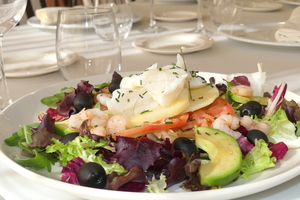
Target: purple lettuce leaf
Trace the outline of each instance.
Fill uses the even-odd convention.
[[[285,155],[287,153],[288,149],[287,145],[283,142],[278,142],[280,143],[272,144],[274,143],[269,143],[269,148],[272,152],[272,153],[271,157],[275,157],[277,160],[278,161],[282,159]]]
[[[146,137],[142,137],[137,139],[135,138],[121,137],[117,137],[116,152],[115,158],[119,161],[117,162],[122,165],[126,170],[130,170],[131,168],[136,167],[144,171],[146,171],[150,166],[154,164],[154,162],[160,158],[160,150],[162,146],[156,142],[151,140]]]
[[[189,191],[197,191],[206,190],[210,188],[207,186],[201,185],[198,170],[201,165],[201,160],[199,156],[195,154],[193,154],[189,159],[186,165],[185,166],[185,174],[187,175],[188,179],[188,180],[184,182],[181,186],[183,188]]]
[[[296,123],[298,121],[300,121],[300,108],[299,106],[294,100],[288,101],[284,99],[282,103],[282,107],[283,109],[286,113],[288,118],[291,122]]]
[[[84,160],[78,157],[73,159],[68,162],[67,166],[63,166],[62,168],[61,177],[61,181],[63,182],[72,183],[70,184],[80,185],[77,177],[78,173],[79,170],[81,166],[85,163]]]
[[[57,110],[60,115],[68,117],[72,114],[75,114],[76,112],[76,110],[74,106],[74,100],[76,95],[75,90],[70,93],[65,93],[65,95],[64,99],[60,100],[58,103]]]
[[[175,184],[179,183],[183,181],[187,178],[184,168],[187,162],[187,161],[182,151],[175,150],[173,153],[174,153],[173,159],[171,160],[167,166],[163,171],[163,174],[166,175],[167,179],[166,178],[167,187],[169,187]]]
[[[50,141],[54,138],[59,139],[62,137],[56,134],[55,125],[54,127],[55,120],[50,118],[50,116],[49,114],[45,114],[43,117],[41,122],[38,127],[34,128],[31,129],[32,133],[31,138],[32,136],[32,143],[28,145],[30,146],[28,147],[45,147],[52,143],[52,141]]]
[[[118,175],[114,174],[108,178],[108,183],[106,187],[106,189],[116,190],[129,191],[134,191],[139,192],[145,189],[146,181],[146,174],[140,169],[136,167],[134,167],[130,169],[129,172],[121,175]]]
[[[254,146],[253,144],[248,141],[247,137],[246,137],[242,135],[243,136],[240,136],[237,140],[238,143],[243,154],[244,155],[246,155]]]
[[[269,100],[268,103],[267,107],[265,109],[265,119],[269,119],[277,110],[281,105],[284,99],[285,94],[287,89],[287,85],[286,83],[282,83],[280,86],[276,86],[274,87],[272,95]]]
[[[229,82],[233,85],[244,85],[249,86],[251,85],[247,77],[245,76],[237,76],[235,77]]]
[[[87,92],[85,93],[91,94],[94,89],[94,86],[89,83],[89,81],[86,81],[82,80],[81,82],[77,84],[76,93],[77,94],[83,92]]]

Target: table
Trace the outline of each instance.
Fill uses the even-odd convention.
[[[210,49],[184,55],[189,70],[195,70],[229,74],[239,72],[248,73],[257,71],[257,63],[263,63],[263,71],[267,71],[267,82],[278,85],[282,82],[287,82],[289,90],[294,92],[300,95],[300,87],[298,81],[300,58],[300,48],[279,47],[251,44],[231,40],[217,33],[215,27],[206,14],[204,17],[204,24],[207,29],[214,32],[213,38],[215,42],[214,46]],[[152,64],[157,63],[162,66],[176,62],[176,55],[163,55],[144,52],[132,47],[131,43],[134,39],[148,35],[139,31],[140,28],[148,25],[149,3],[140,1],[132,3],[133,10],[142,13],[144,17],[141,21],[134,24],[131,32],[129,38],[121,42],[123,59],[122,64],[122,71],[132,71],[143,70]],[[55,51],[55,30],[49,30],[39,29],[26,25],[20,25],[5,35],[3,43],[4,58],[6,53],[16,51],[26,51],[30,50],[45,51]],[[54,72],[40,76],[25,78],[7,78],[8,86],[12,100],[16,100],[25,95],[53,84],[65,81],[59,72]],[[294,199],[300,197],[300,192],[297,188],[300,176],[286,183],[269,190],[242,199],[263,199],[267,200],[274,199]],[[265,23],[286,21],[289,18],[291,11],[296,7],[292,5],[285,5],[279,11],[269,12],[243,12],[242,23]],[[194,29],[196,26],[196,20],[186,22],[176,23],[157,21],[159,25],[165,27],[171,32],[181,32]],[[174,5],[156,4],[156,10],[180,10],[184,9],[196,11],[196,5]],[[16,174],[6,167],[2,166],[3,170],[7,170],[8,173],[13,175],[18,181],[27,183],[28,181]],[[6,194],[4,184],[0,182],[0,193],[10,199],[13,195]],[[78,199],[78,198],[66,195],[65,199]],[[36,184],[31,181],[29,181],[32,185]],[[50,192],[46,188],[44,192]]]

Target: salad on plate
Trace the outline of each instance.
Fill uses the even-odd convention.
[[[159,193],[167,192],[170,187],[177,184],[185,191],[199,191],[217,189],[240,179],[251,179],[251,175],[275,167],[281,161],[289,150],[300,147],[298,128],[300,117],[299,107],[295,101],[284,99],[288,84],[282,83],[274,88],[272,93],[264,92],[266,73],[259,67],[258,72],[247,74],[231,74],[219,83],[212,77],[207,80],[201,76],[201,72],[189,71],[182,56],[177,54],[177,63],[161,67],[156,64],[139,73],[124,77],[115,72],[110,82],[93,85],[83,79],[74,87],[63,88],[56,94],[41,99],[41,103],[48,106],[47,110],[41,110],[36,123],[25,125],[4,142],[9,146],[20,146],[22,155],[14,160],[19,164],[30,169],[52,172],[53,165],[61,165],[60,181],[95,188],[122,191]]]

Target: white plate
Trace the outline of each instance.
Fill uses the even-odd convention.
[[[256,44],[267,45],[275,46],[288,47],[300,47],[300,43],[290,43],[278,42],[275,38],[275,32],[285,23],[283,22],[279,22],[277,23],[268,23],[264,24],[246,25],[242,24],[234,25],[221,25],[218,30],[222,34],[231,39],[243,42]]]
[[[144,51],[161,54],[176,54],[181,53],[181,48],[183,53],[189,53],[198,51],[206,49],[211,47],[214,43],[213,39],[206,36],[198,35],[200,34],[188,33],[180,33],[176,34],[158,35],[157,36],[141,38],[134,41],[133,42],[132,44],[134,47]]]
[[[0,193],[2,197],[8,200],[49,200],[58,199],[69,200],[83,200],[83,199],[70,194],[47,187],[25,177],[16,172],[4,163],[1,163],[0,168]]]
[[[287,4],[300,6],[300,0],[279,0],[282,2]]]
[[[45,25],[41,24],[40,20],[35,16],[30,17],[27,21],[27,24],[33,27],[44,29],[48,29],[52,30],[56,29],[56,25]],[[139,12],[134,11],[133,14],[133,23],[139,22],[143,18],[143,14]]]
[[[53,167],[53,173],[49,174],[48,172],[42,170],[38,171],[30,170],[23,167],[14,162],[14,158],[19,157],[20,149],[16,147],[9,147],[4,144],[3,140],[19,129],[23,124],[30,124],[37,121],[37,116],[39,112],[43,111],[47,108],[38,102],[46,96],[59,92],[61,88],[73,86],[75,88],[80,79],[75,80],[63,82],[30,94],[16,101],[5,109],[0,115],[1,132],[0,137],[0,160],[21,175],[39,184],[58,191],[58,193],[63,192],[83,198],[97,200],[107,199],[114,200],[168,200],[180,200],[184,199],[195,200],[204,200],[231,199],[245,196],[269,189],[285,182],[295,177],[300,174],[300,159],[294,159],[300,157],[300,149],[296,149],[290,150],[282,160],[277,163],[275,167],[256,174],[249,179],[241,179],[221,189],[195,192],[185,192],[178,188],[178,185],[169,189],[170,193],[146,193],[124,192],[90,188],[66,183],[59,181],[59,175],[62,168],[57,165]],[[87,79],[92,84],[99,84],[99,81],[104,82],[111,80],[111,75],[99,75]],[[216,82],[222,81],[226,76],[221,74],[207,73],[204,72],[200,74],[207,79],[213,76],[216,78]],[[300,97],[293,93],[287,92],[286,98],[289,100],[294,99],[296,102],[300,102]],[[273,86],[267,84],[265,88],[269,92],[273,90]],[[34,193],[30,184],[28,184],[28,190]],[[128,73],[120,73],[125,76],[136,72]],[[40,191],[36,190],[37,194]]]
[[[57,62],[55,53],[53,52],[41,52],[35,51],[28,50],[24,51],[19,51],[7,52],[4,54],[5,72],[6,76],[9,77],[28,77],[41,75],[53,72],[58,70]]]
[[[262,12],[273,11],[281,9],[284,6],[280,3],[264,2],[251,2],[244,1],[243,8],[243,10],[247,11],[258,12]]]
[[[197,2],[197,0],[156,0],[155,3],[162,4],[168,5],[166,4],[173,5],[181,5],[192,4],[196,4]]]
[[[156,13],[154,17],[157,20],[171,22],[181,22],[188,21],[192,20],[197,19],[197,14],[196,12],[186,11],[164,11],[166,12]]]

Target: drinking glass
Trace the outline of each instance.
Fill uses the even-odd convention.
[[[113,10],[117,25],[119,33],[119,36],[120,40],[123,40],[127,38],[131,30],[133,21],[132,11],[131,7],[130,2],[129,0],[99,0],[97,6],[101,7],[104,6],[110,6],[112,9]]]
[[[157,33],[165,30],[164,28],[157,26],[156,21],[154,17],[154,0],[150,0],[150,21],[149,26],[141,30],[142,32],[149,33]]]
[[[218,27],[223,24],[233,24],[239,21],[241,17],[242,14],[243,4],[242,0],[211,0],[209,6],[209,12],[211,19],[216,26]]]
[[[27,0],[0,0],[0,112],[7,106],[12,102],[9,96],[4,69],[4,65],[2,51],[2,43],[4,34],[13,28],[21,19],[24,13],[27,4]]]
[[[56,51],[58,67],[64,78],[67,80],[89,76],[110,73],[121,70],[121,57],[120,42],[118,36],[118,31],[113,12],[111,8],[97,7],[86,7],[82,8],[74,8],[62,10],[59,11],[58,16],[56,35]]]

